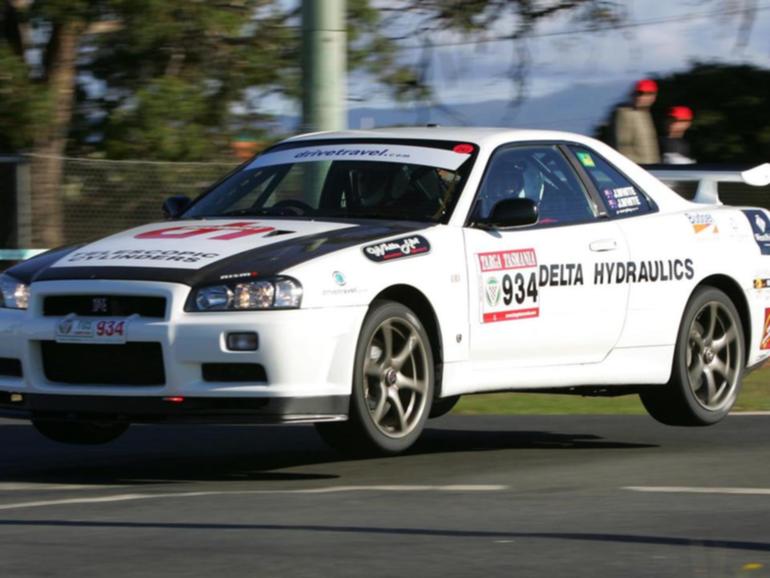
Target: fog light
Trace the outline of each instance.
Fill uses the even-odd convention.
[[[256,351],[258,348],[259,342],[257,333],[253,332],[247,332],[245,333],[233,333],[227,334],[226,340],[227,348],[232,351]]]

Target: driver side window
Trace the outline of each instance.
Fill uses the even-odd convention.
[[[483,218],[489,217],[495,205],[502,200],[514,198],[528,198],[534,201],[538,208],[538,224],[574,223],[593,219],[597,213],[596,207],[570,165],[556,146],[539,146],[535,147],[516,147],[497,150],[491,159],[483,182],[477,196],[474,215]]]

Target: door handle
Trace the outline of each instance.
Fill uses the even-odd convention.
[[[596,252],[604,252],[613,251],[617,249],[617,244],[616,240],[612,239],[603,239],[601,240],[594,241],[589,244],[590,250]]]

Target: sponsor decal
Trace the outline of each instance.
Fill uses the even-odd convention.
[[[762,255],[770,255],[770,222],[765,212],[761,210],[743,210],[751,226],[755,241],[759,247]]]
[[[708,213],[685,213],[695,233],[700,234],[704,232],[709,231],[714,234],[719,234],[719,229],[715,223],[712,215]]]
[[[346,284],[346,280],[344,274],[339,271],[335,271],[333,274],[333,278],[335,282],[338,286],[343,286]]]
[[[538,265],[535,249],[520,249],[477,254],[478,263],[482,286],[481,321],[487,323],[535,318],[539,316]]]
[[[257,277],[260,274],[257,272],[248,272],[246,273],[228,274],[222,275],[218,278],[221,280],[228,280]]]
[[[126,262],[126,265],[131,265],[130,261],[141,262],[191,263],[198,263],[213,260],[220,257],[219,253],[171,250],[118,249],[120,250],[84,251],[77,251],[66,258],[66,264],[81,265],[97,264],[101,261],[118,262]]]
[[[579,160],[584,167],[595,168],[595,163],[590,154],[586,152],[577,152],[576,155]]]
[[[685,279],[690,280],[694,278],[694,266],[692,258],[676,259],[648,261],[606,262],[594,263],[594,285],[633,283],[648,283],[678,281]]]
[[[471,151],[465,149],[454,151],[435,148],[403,145],[368,144],[351,143],[340,145],[322,145],[294,148],[265,153],[253,161],[246,170],[251,170],[269,166],[306,162],[343,160],[348,161],[368,161],[406,163],[432,167],[455,171],[469,158]]]
[[[765,308],[765,314],[763,332],[760,347],[761,350],[770,350],[770,308]]]
[[[430,249],[430,244],[427,239],[419,235],[406,237],[367,246],[363,248],[364,255],[369,259],[376,262],[384,262],[406,257],[429,253]]]
[[[322,296],[348,296],[366,292],[364,289],[356,288],[355,287],[351,288],[345,287],[346,288],[326,289],[322,290]]]
[[[640,209],[642,203],[638,193],[632,186],[612,189],[604,189],[603,194],[611,211],[615,215],[623,214],[636,211]]]
[[[753,287],[758,290],[770,288],[770,278],[756,278],[753,283]]]
[[[261,235],[275,231],[274,227],[265,226],[252,222],[237,222],[235,223],[208,225],[189,225],[164,228],[148,231],[135,235],[135,239],[184,239],[203,236],[208,240],[226,241],[254,235]]]

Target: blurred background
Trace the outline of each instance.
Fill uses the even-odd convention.
[[[686,106],[694,117],[685,137],[697,166],[748,167],[770,159],[770,0],[615,0],[0,0],[0,247],[7,257],[31,255],[28,250],[81,242],[160,217],[161,200],[175,194],[195,195],[243,161],[282,137],[309,130],[425,124],[527,127],[569,130],[609,140],[614,109],[629,99],[639,78],[654,79],[658,93],[650,112],[659,134],[663,135],[672,106]],[[745,203],[768,206],[769,196],[755,194]],[[739,202],[746,191],[736,188]]]

